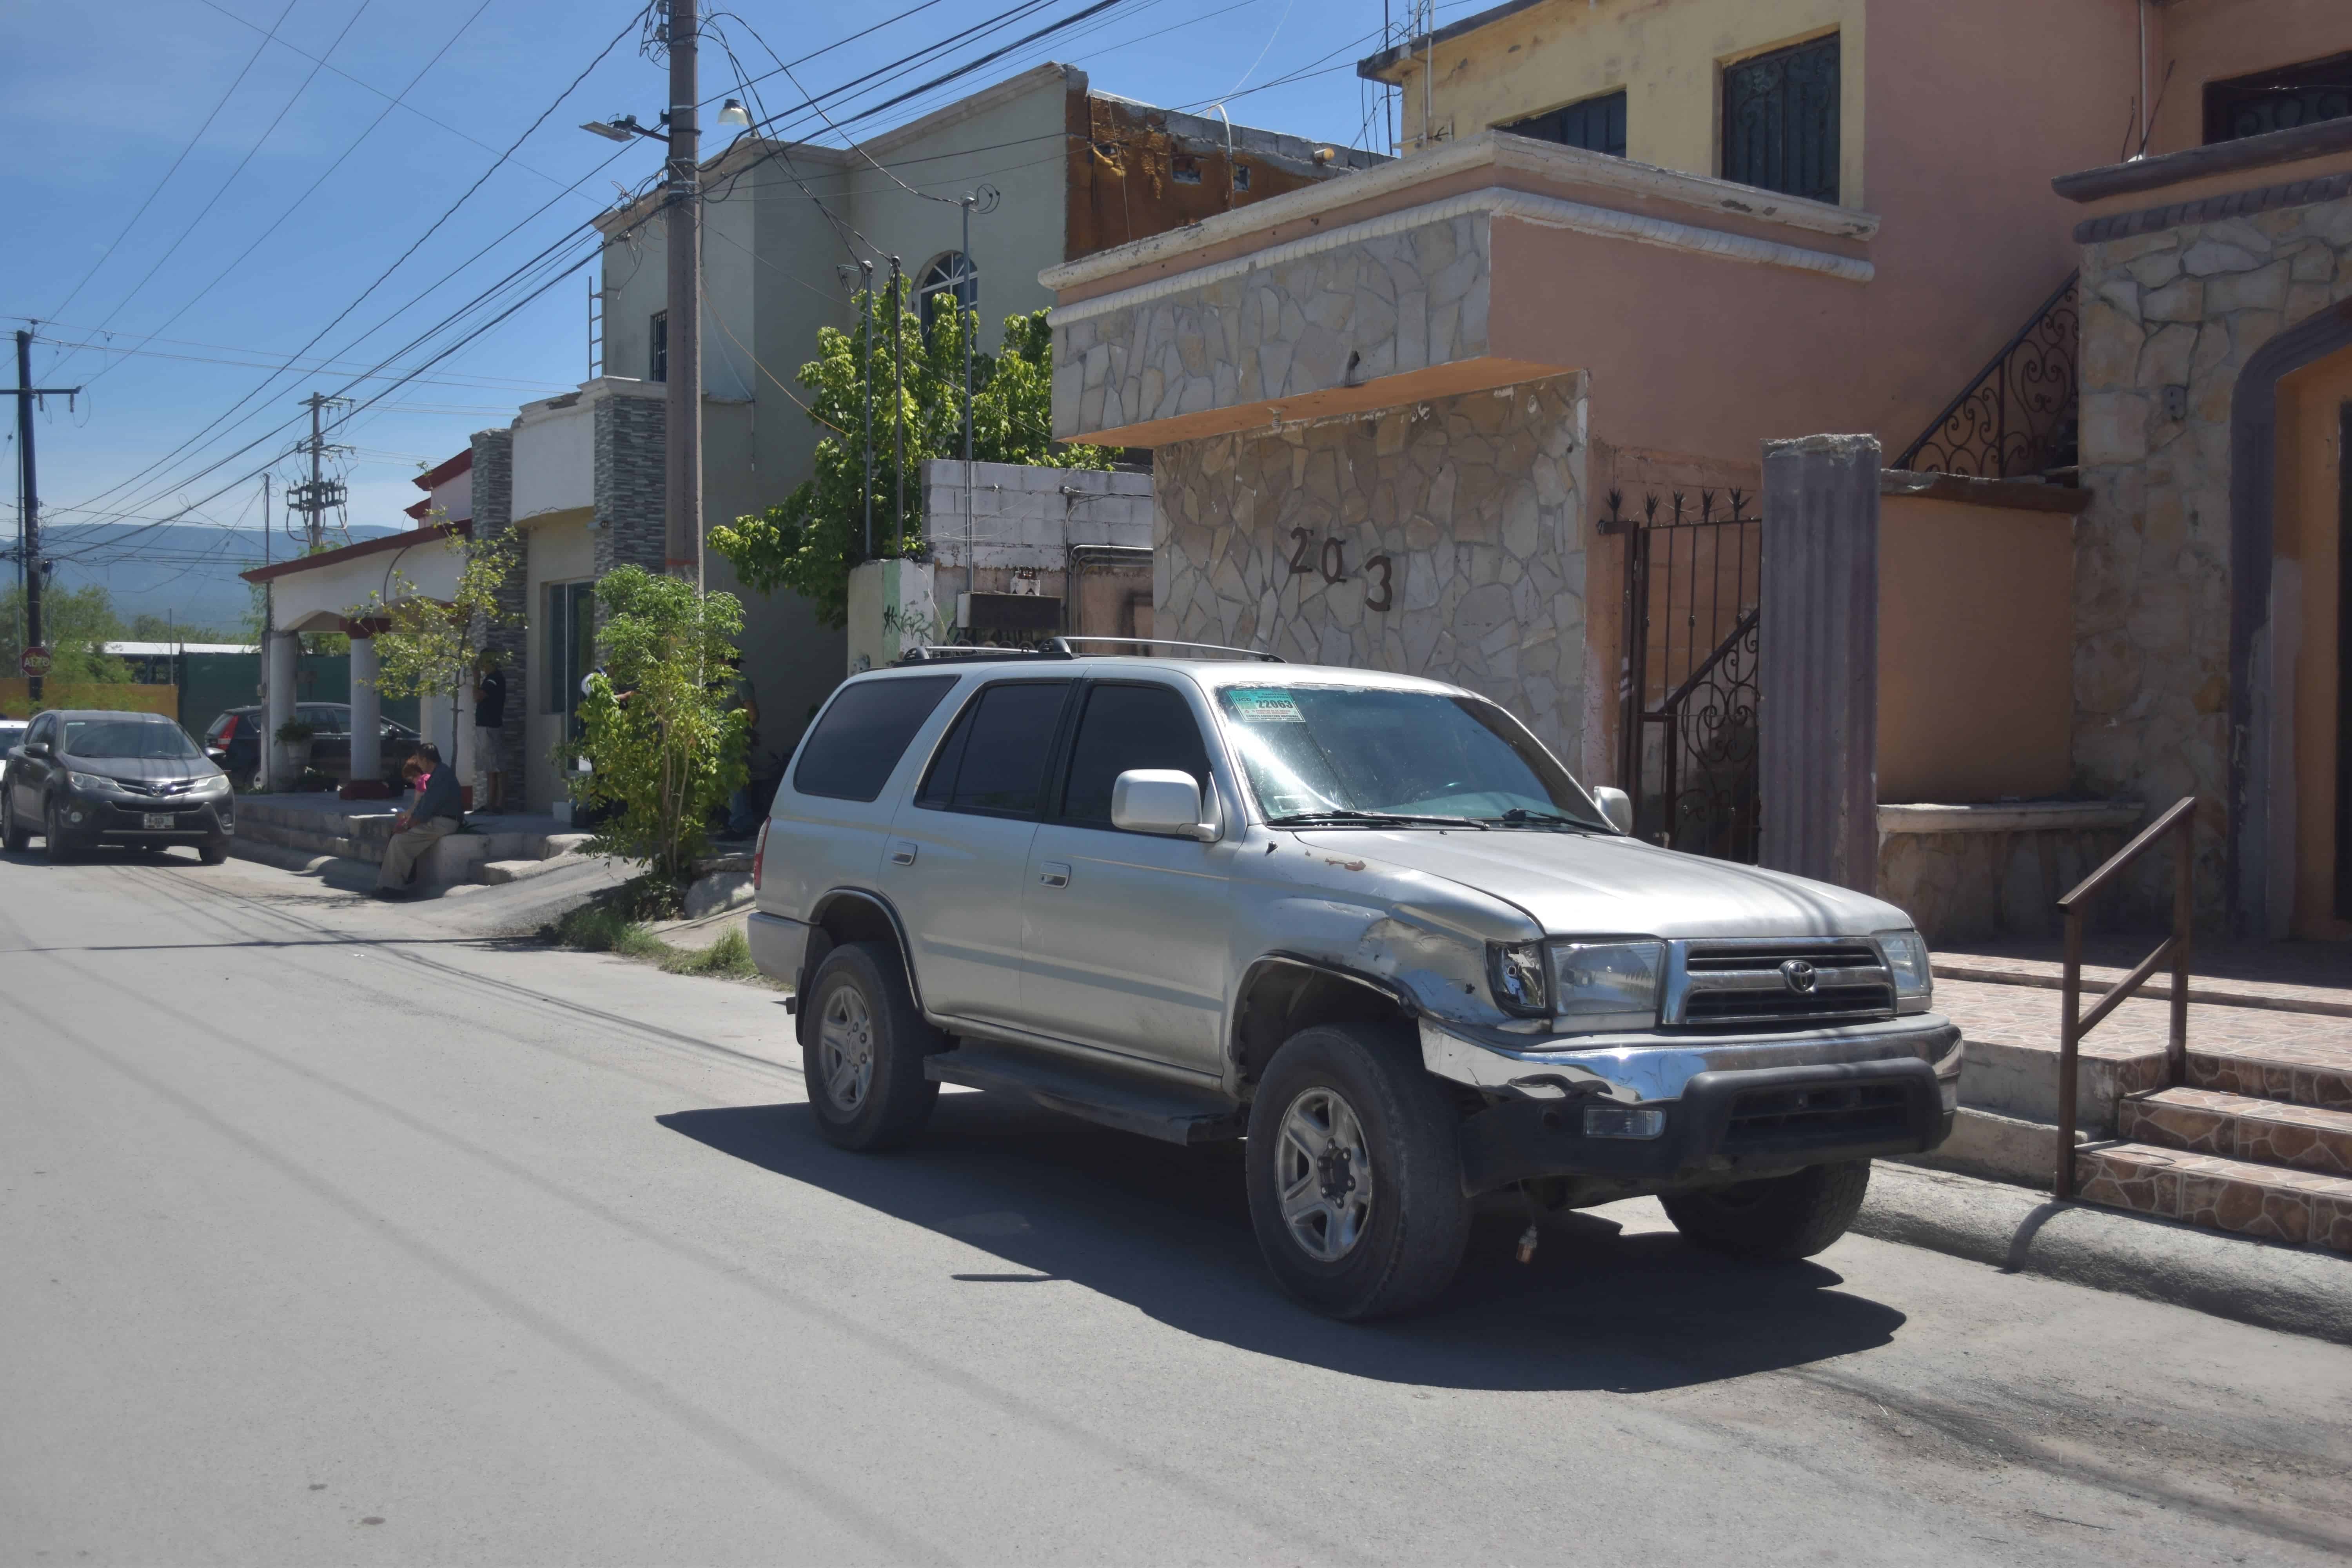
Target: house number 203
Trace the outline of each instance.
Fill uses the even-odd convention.
[[[1337,536],[1324,536],[1319,540],[1307,528],[1290,530],[1295,547],[1286,563],[1293,574],[1317,572],[1327,583],[1336,584],[1350,580],[1346,565],[1346,542]],[[1393,607],[1393,560],[1384,552],[1367,557],[1361,564],[1370,584],[1366,593],[1365,608],[1375,611],[1386,611]]]

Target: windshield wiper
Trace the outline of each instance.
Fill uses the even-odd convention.
[[[1509,826],[1563,826],[1591,831],[1607,831],[1604,826],[1581,818],[1557,813],[1533,812],[1521,808],[1513,808],[1497,817],[1487,820]]]
[[[1284,827],[1338,826],[1427,826],[1475,828],[1488,831],[1489,823],[1481,819],[1455,816],[1365,812],[1347,809],[1337,809],[1328,811],[1294,814],[1267,818],[1267,826]]]

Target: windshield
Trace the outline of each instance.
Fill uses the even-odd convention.
[[[65,720],[60,751],[81,759],[200,761],[202,755],[176,723],[163,721]]]
[[[1252,788],[1269,820],[1359,816],[1466,821],[1491,826],[1570,826],[1612,831],[1573,778],[1515,719],[1491,701],[1436,692],[1304,685],[1263,685],[1221,689],[1219,698]]]

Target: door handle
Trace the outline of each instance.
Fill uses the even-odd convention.
[[[1049,863],[1042,864],[1039,878],[1040,884],[1055,888],[1067,887],[1070,878],[1070,868],[1067,863]]]
[[[913,840],[898,839],[891,842],[888,858],[891,863],[903,866],[911,865],[916,862],[918,847]]]

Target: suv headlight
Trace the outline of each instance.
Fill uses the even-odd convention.
[[[1605,942],[1560,941],[1550,944],[1554,985],[1554,1012],[1568,1027],[1586,1030],[1649,1028],[1656,1022],[1659,988],[1664,967],[1664,943],[1656,941]]]
[[[1664,943],[1655,941],[1588,941],[1570,939],[1540,943],[1496,944],[1489,949],[1490,985],[1496,1003],[1503,1010],[1523,1016],[1553,1016],[1566,1028],[1582,1031],[1649,1028],[1655,1023],[1659,988],[1664,971]]]
[[[117,781],[108,777],[68,771],[68,777],[69,788],[82,793],[111,796],[125,794]]]
[[[230,781],[224,772],[194,780],[189,792],[192,795],[205,796],[229,793],[231,788]]]
[[[1930,953],[1923,937],[1915,929],[1879,933],[1876,939],[1895,984],[1898,1013],[1926,1012],[1932,1001],[1932,973]]]

